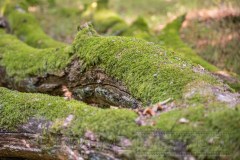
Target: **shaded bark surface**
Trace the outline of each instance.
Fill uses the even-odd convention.
[[[31,92],[46,93],[51,95],[60,96],[64,96],[63,86],[66,86],[72,94],[72,98],[83,101],[89,104],[93,104],[104,107],[105,106],[118,106],[130,108],[136,108],[141,106],[141,102],[133,97],[131,95],[128,91],[126,86],[120,81],[106,75],[103,70],[97,68],[93,68],[86,71],[82,71],[81,62],[79,59],[75,59],[59,74],[47,74],[43,77],[30,77],[19,82],[14,79],[14,77],[11,78],[7,76],[6,72],[4,67],[0,67],[0,86],[2,86],[13,89],[23,92]]]
[[[99,142],[83,139],[79,139],[80,142],[78,144],[77,140],[69,139],[69,137],[65,137],[60,135],[51,135],[48,140],[40,134],[32,133],[25,133],[22,131],[20,132],[6,132],[0,133],[0,155],[1,155],[0,159],[17,159],[19,160],[24,159],[39,160],[37,159],[48,160],[58,160],[56,159],[62,160],[67,159],[78,160],[96,158],[112,160],[118,158],[112,158],[115,156],[110,153],[114,153],[114,146],[110,144],[105,146],[101,146],[101,150],[98,151]]]

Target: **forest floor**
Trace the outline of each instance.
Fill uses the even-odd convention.
[[[168,23],[180,15],[187,13],[189,11],[204,8],[220,7],[219,1],[209,0],[170,0],[134,0],[130,1],[126,0],[110,0],[109,7],[114,11],[121,15],[122,18],[124,18],[126,22],[131,23],[139,16],[143,16],[152,30],[157,33]],[[77,32],[76,26],[80,25],[80,15],[84,8],[84,4],[90,4],[94,5],[95,0],[55,0],[53,6],[51,3],[41,0],[39,5],[34,6],[29,8],[29,11],[36,16],[41,25],[47,34],[60,41],[71,43],[73,40]],[[235,6],[240,6],[240,3],[236,0],[231,0],[229,1],[224,1],[224,5]]]

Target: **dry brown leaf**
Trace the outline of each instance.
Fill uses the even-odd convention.
[[[154,116],[156,114],[153,110],[152,108],[148,107],[143,111],[143,115],[147,115]]]
[[[64,93],[64,97],[69,100],[72,99],[72,92],[70,92],[68,88],[64,85],[62,86],[62,90]]]

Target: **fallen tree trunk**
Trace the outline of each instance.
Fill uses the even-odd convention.
[[[62,86],[67,86],[75,98],[91,103],[100,101],[107,102],[102,104],[136,108],[135,107],[140,106],[139,98],[144,104],[151,103],[155,103],[166,99],[170,96],[175,99],[180,99],[184,93],[187,84],[194,83],[201,81],[214,85],[224,85],[209,73],[198,67],[193,65],[190,61],[184,60],[177,54],[166,50],[155,44],[141,40],[121,37],[100,37],[90,26],[85,26],[78,34],[72,46],[63,47],[54,49],[34,49],[19,41],[13,36],[7,34],[1,30],[0,52],[1,50],[1,82],[4,86],[22,91],[33,92],[49,93],[53,95],[63,95]]]
[[[116,37],[103,37],[98,35],[91,26],[85,24],[80,30],[75,40],[71,46],[46,49],[36,49],[28,46],[12,35],[6,34],[4,30],[0,30],[0,84],[6,87],[20,91],[48,93],[54,95],[64,95],[66,89],[73,98],[101,105],[111,105],[134,108],[153,103],[157,103],[170,97],[174,98],[175,104],[165,104],[167,112],[159,113],[152,117],[143,117],[128,109],[104,109],[96,108],[74,100],[68,101],[60,97],[52,97],[40,94],[20,93],[0,88],[0,124],[1,138],[0,157],[19,157],[33,159],[79,159],[83,158],[114,159],[169,159],[173,158],[182,159],[188,157],[207,158],[211,155],[213,159],[229,157],[237,158],[240,156],[238,152],[240,147],[238,130],[239,126],[239,94],[232,92],[230,88],[208,72],[177,54],[152,43],[132,38]],[[172,105],[177,105],[179,109],[171,110]],[[201,134],[192,134],[193,130]],[[225,148],[218,146],[225,143]]]
[[[111,110],[107,111],[91,107],[85,104],[72,101],[71,102],[67,101],[62,98],[53,97],[49,97],[45,95],[35,94],[25,94],[9,91],[0,87],[1,98],[0,103],[1,105],[0,112],[1,117],[0,122],[0,157],[13,157],[33,159],[80,159],[93,156],[95,157],[112,158],[114,151],[114,145],[107,141],[102,144],[98,136],[87,128],[95,123],[102,123],[102,126],[108,128],[103,122],[105,121],[109,121],[110,117],[106,117],[107,114],[111,114],[121,113],[122,115],[118,117],[112,117],[114,119],[113,123],[119,123],[118,126],[126,127],[134,125],[134,121],[135,113],[130,113],[126,110],[118,111]],[[118,135],[116,130],[118,127],[114,125],[110,130],[115,131],[110,135],[106,134],[105,138]],[[6,115],[9,110],[15,110],[13,114]],[[95,125],[96,129],[100,131],[102,128],[97,128],[101,126]],[[11,97],[15,97],[13,102],[11,101]],[[91,116],[94,112],[95,116]],[[56,112],[52,113],[54,109]],[[125,121],[130,123],[125,123]]]
[[[196,103],[197,106],[183,109],[178,109],[168,112],[162,113],[152,118],[146,118],[147,121],[154,122],[156,125],[140,126],[135,121],[138,115],[131,110],[121,109],[101,109],[84,104],[73,100],[69,101],[59,97],[52,97],[40,94],[20,93],[2,88],[0,88],[0,157],[14,157],[32,159],[109,159],[181,159],[193,157],[210,157],[214,159],[223,158],[239,158],[239,143],[238,124],[240,115],[239,106],[235,108],[230,108],[216,101],[208,104],[208,108]],[[224,146],[219,145],[223,142]],[[206,118],[202,119],[205,114]]]
[[[46,49],[40,50],[32,48],[21,42],[13,36],[6,34],[2,31],[2,36],[3,40],[1,44],[2,58],[3,62],[0,66],[0,84],[3,86],[21,91],[47,93],[53,95],[64,95],[64,91],[63,87],[67,86],[68,90],[72,91],[74,96],[68,97],[81,100],[86,102],[105,106],[106,105],[129,107],[135,108],[141,105],[139,101],[133,98],[128,91],[126,86],[124,86],[122,82],[109,76],[101,69],[95,66],[84,71],[83,62],[76,57],[72,59],[70,47],[51,49]],[[11,71],[9,70],[11,65],[10,63],[15,64],[19,66]],[[33,57],[27,64],[25,61],[27,57]],[[22,64],[13,61],[23,59]],[[12,57],[14,53],[17,59],[13,60]],[[19,48],[22,48],[22,53],[19,53]],[[5,57],[10,53],[10,59]],[[9,42],[14,44],[8,47]],[[10,64],[5,66],[4,63],[9,63]],[[10,73],[16,71],[19,73]]]

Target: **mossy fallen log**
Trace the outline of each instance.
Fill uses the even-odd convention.
[[[20,93],[0,88],[0,120],[1,142],[0,155],[4,157],[18,157],[39,159],[39,155],[46,159],[66,159],[100,157],[100,159],[125,159],[183,159],[187,157],[195,157],[202,159],[211,157],[213,159],[229,157],[238,158],[238,151],[240,147],[238,130],[239,126],[239,94],[233,93],[231,89],[210,73],[187,59],[183,58],[178,54],[153,43],[138,39],[128,37],[107,37],[99,36],[91,26],[85,25],[80,28],[75,40],[71,46],[55,48],[39,49],[33,48],[18,40],[15,36],[6,34],[4,30],[0,30],[0,84],[4,86],[22,91],[47,93],[54,95],[63,95],[62,86],[66,86],[75,98],[90,103],[105,105],[113,105],[131,108],[158,102],[172,97],[178,107],[174,110],[162,113],[145,119],[151,122],[146,126],[140,126],[135,121],[138,115],[130,109],[106,109],[96,108],[75,100],[67,101],[60,97],[52,97],[40,94]],[[10,138],[13,143],[8,143]],[[219,145],[223,143],[226,147]]]
[[[77,101],[67,101],[59,97],[52,97],[45,95],[20,93],[0,88],[0,157],[17,157],[33,159],[79,159],[83,158],[114,159],[184,159],[192,157],[199,159],[239,159],[238,151],[240,147],[238,130],[239,126],[239,95],[231,92],[229,88],[209,73],[181,56],[152,43],[132,38],[108,37],[100,37],[90,26],[84,26],[78,34],[72,46],[53,49],[36,49],[28,46],[18,40],[13,36],[1,31],[0,52],[0,84],[5,86],[23,91],[48,93],[54,95],[63,95],[61,88],[65,84],[77,98],[88,103],[94,103],[108,105],[120,105],[124,107],[137,107],[142,104],[155,103],[169,97],[173,97],[178,108],[147,119],[151,126],[139,126],[135,121],[138,115],[131,110],[123,109],[112,110],[96,108]]]
[[[99,0],[101,1],[93,2],[97,4],[96,5],[95,9],[90,10],[86,10],[85,13],[88,13],[88,20],[92,20],[95,28],[99,33],[111,35],[125,36],[129,36],[143,39],[152,42],[160,44],[165,47],[173,49],[173,51],[177,51],[184,57],[191,60],[193,63],[198,64],[202,66],[208,70],[213,72],[216,71],[220,71],[217,67],[209,63],[199,56],[198,57],[197,53],[181,40],[180,35],[180,30],[182,23],[184,20],[185,16],[181,16],[176,19],[170,23],[161,31],[160,35],[154,35],[149,28],[143,17],[139,17],[133,22],[131,26],[128,26],[124,20],[115,12],[114,12],[108,8],[108,1],[103,1]],[[97,7],[99,2],[101,7]],[[83,17],[85,15],[83,12]]]
[[[90,106],[78,101],[72,100],[68,101],[60,97],[52,97],[47,95],[39,94],[21,93],[0,88],[0,158],[5,157],[14,157],[32,159],[92,159],[96,158],[105,159],[151,159],[155,160],[192,158],[203,159],[238,159],[240,156],[238,151],[240,148],[239,128],[240,106],[229,108],[229,106],[217,100],[208,103],[203,97],[193,97],[187,108],[180,108],[147,118],[148,122],[154,122],[155,125],[145,126],[139,126],[136,122],[137,114],[131,110],[123,109],[102,109]]]
[[[220,71],[220,69],[204,59],[197,54],[198,51],[191,47],[181,39],[180,34],[181,36],[181,27],[182,25],[186,25],[185,16],[180,16],[182,17],[179,17],[175,20],[167,25],[160,34],[158,38],[159,38],[161,44],[169,48],[179,52],[182,56],[187,58],[191,60],[193,62],[202,66],[207,69],[220,78],[225,82],[228,84],[237,91],[239,91],[240,85],[240,80],[239,76],[234,73]],[[229,55],[231,56],[236,55],[234,60],[233,61],[234,64],[237,64],[238,54],[234,54],[233,52]],[[222,58],[222,61],[228,61],[229,58]],[[232,47],[237,51],[238,51],[237,47]],[[191,31],[190,35],[191,34],[192,37],[194,35]],[[236,43],[233,39],[233,44]],[[189,40],[193,38],[188,38],[188,42]],[[212,58],[214,57],[216,56],[212,56]],[[207,55],[210,56],[210,55],[212,54]],[[182,23],[184,22],[185,24]]]
[[[124,85],[119,81],[107,76],[103,70],[97,67],[93,67],[88,69],[84,68],[83,63],[77,56],[73,57],[73,52],[71,47],[64,47],[52,49],[53,48],[45,49],[36,49],[31,47],[20,41],[15,37],[6,33],[2,29],[0,35],[1,33],[2,40],[0,45],[1,57],[0,84],[9,88],[13,88],[21,91],[46,93],[54,95],[63,95],[64,93],[62,87],[67,86],[74,94],[74,98],[82,100],[91,103],[95,103],[105,105],[111,105],[127,107],[137,107],[140,103],[131,96]]]
[[[1,83],[10,88],[14,88],[19,90],[33,92],[51,93],[54,95],[59,95],[62,86],[66,85],[79,99],[91,95],[96,92],[99,92],[106,96],[112,92],[111,90],[118,89],[121,100],[125,95],[132,106],[137,101],[132,99],[138,99],[146,105],[148,103],[156,103],[171,97],[175,99],[180,99],[183,95],[184,90],[188,84],[201,82],[205,82],[209,84],[223,86],[219,80],[203,69],[193,64],[186,59],[182,59],[180,55],[165,49],[153,43],[138,39],[122,37],[103,37],[98,35],[92,28],[87,25],[80,30],[75,40],[71,46],[52,49],[35,49],[28,46],[11,35],[7,34],[3,31],[0,33],[2,38],[0,42],[1,59],[0,64],[3,74],[1,74]],[[104,89],[99,91],[96,89],[100,86],[110,87],[109,92],[105,93]]]

